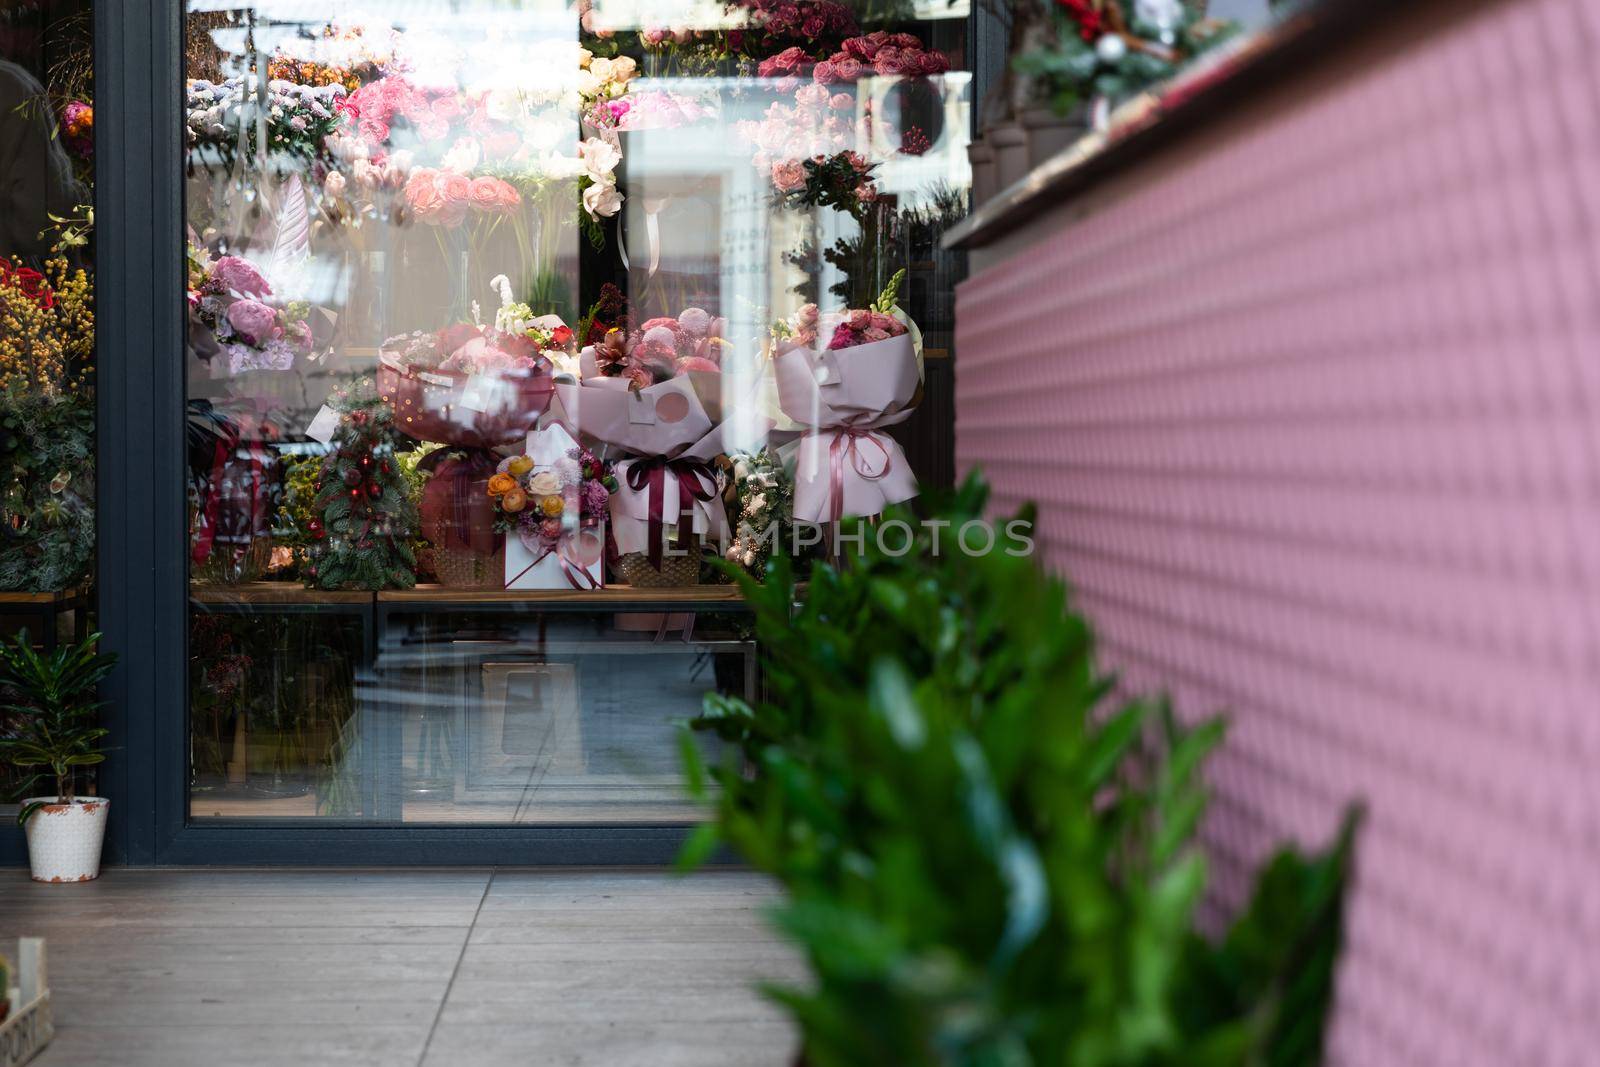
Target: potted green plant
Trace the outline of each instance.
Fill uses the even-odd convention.
[[[25,797],[18,815],[18,824],[26,829],[33,880],[49,882],[80,882],[97,878],[109,803],[104,798],[76,795],[78,769],[98,764],[106,758],[100,742],[110,732],[99,724],[97,688],[115,663],[115,655],[96,652],[100,634],[43,655],[32,646],[25,629],[12,644],[0,644],[0,686],[7,690],[7,702],[0,705],[10,726],[0,734],[0,759],[19,768],[26,774],[18,789],[24,792],[36,782],[54,780],[54,795]]]

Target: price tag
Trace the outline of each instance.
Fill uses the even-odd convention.
[[[629,392],[630,401],[628,407],[630,424],[654,426],[657,422],[654,398],[647,399],[640,392]]]
[[[831,350],[824,350],[816,354],[814,362],[814,376],[818,385],[831,385],[840,383],[842,379],[835,353]]]
[[[459,406],[480,413],[488,411],[494,383],[485,379],[482,375],[472,374],[463,388]]]
[[[305,430],[306,436],[319,443],[325,445],[329,444],[338,427],[340,417],[338,413],[324,404]]]

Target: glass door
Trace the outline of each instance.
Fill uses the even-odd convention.
[[[660,4],[470,0],[452,4],[368,4],[189,0],[184,23],[188,637],[188,825],[680,827],[699,818],[680,788],[680,729],[712,691],[753,695],[758,684],[751,623],[734,572],[759,576],[774,554],[809,562],[830,550],[830,522],[912,496],[940,434],[918,407],[948,384],[952,287],[962,266],[937,240],[966,211],[971,90],[965,63],[965,4],[749,0]],[[878,343],[880,389],[855,382],[843,349]]]

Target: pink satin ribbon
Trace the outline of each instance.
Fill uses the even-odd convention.
[[[844,483],[846,462],[863,480],[876,481],[887,475],[892,467],[892,458],[889,450],[875,431],[845,427],[828,430],[816,431],[812,434],[833,434],[833,439],[829,448],[830,462],[830,492],[831,522],[843,519],[845,502]],[[863,443],[879,449],[882,465],[874,471],[864,453]]]

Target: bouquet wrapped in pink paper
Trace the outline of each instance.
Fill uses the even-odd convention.
[[[914,330],[891,313],[899,274],[873,308],[823,316],[810,304],[780,329],[774,352],[774,369],[779,405],[784,414],[806,428],[798,444],[794,485],[794,521],[826,525],[847,516],[870,517],[917,494],[917,484],[901,446],[883,430],[908,419],[920,397],[921,369]]]
[[[691,308],[675,319],[654,319],[629,333],[613,329],[601,344],[584,348],[580,360],[582,383],[555,386],[566,420],[583,434],[623,453],[614,468],[617,486],[609,501],[610,520],[617,551],[624,556],[642,554],[656,573],[662,573],[667,543],[675,536],[674,556],[697,550],[698,541],[724,542],[730,534],[713,460],[722,452],[721,322],[702,310]]]
[[[462,447],[493,447],[520,441],[547,408],[554,389],[551,359],[544,353],[564,350],[573,333],[557,316],[534,316],[528,306],[510,301],[509,282],[502,275],[494,280],[501,289],[503,304],[492,326],[464,322],[436,331],[421,331],[388,339],[381,350],[378,380],[380,394],[394,412],[396,427],[415,439]]]

